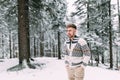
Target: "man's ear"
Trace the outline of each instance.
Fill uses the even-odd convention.
[[[75,28],[74,30],[75,34],[77,30]]]

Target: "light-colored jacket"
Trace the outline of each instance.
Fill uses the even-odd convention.
[[[67,64],[72,67],[79,66],[82,64],[88,64],[88,63],[90,59],[90,50],[88,46],[86,41],[82,38],[80,38],[76,36],[75,36],[73,40],[71,41],[72,40],[67,40],[64,45],[63,51],[65,60],[65,64]]]

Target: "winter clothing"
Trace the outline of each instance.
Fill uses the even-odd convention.
[[[90,50],[85,40],[76,36],[75,36],[73,40],[71,41],[72,40],[67,40],[65,43],[64,48],[64,52],[63,52],[65,56],[65,64],[70,66],[71,67],[75,67],[88,64],[90,57]]]
[[[73,40],[67,40],[64,45],[64,50],[63,51],[65,58],[64,56],[65,60],[65,63],[67,67],[66,67],[68,74],[69,80],[83,80],[84,74],[84,67],[82,66],[86,66],[88,63],[90,59],[90,50],[85,40],[76,36],[75,36]]]
[[[84,68],[82,67],[77,67],[73,68],[67,67],[66,70],[67,68],[68,76],[69,80],[83,80],[84,76]]]

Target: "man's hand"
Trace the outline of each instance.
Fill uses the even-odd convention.
[[[67,68],[69,68],[69,65],[67,64],[64,66]]]

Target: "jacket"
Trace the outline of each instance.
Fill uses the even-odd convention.
[[[67,39],[69,40],[65,41],[63,51],[65,60],[65,64],[69,65],[71,67],[81,66],[83,63],[84,65],[88,64],[88,63],[90,59],[90,50],[87,44],[87,42],[82,38],[77,37],[79,36],[75,36],[73,40]]]

